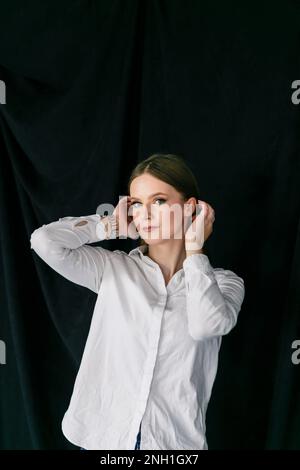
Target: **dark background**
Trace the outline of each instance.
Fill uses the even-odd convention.
[[[300,3],[296,1],[272,2],[234,1],[205,3],[200,0],[134,0],[30,1],[0,0],[0,77],[6,84],[6,105],[0,105],[0,229],[1,255],[0,292],[0,338],[7,343],[7,365],[0,365],[0,449],[52,449],[75,448],[61,433],[61,420],[68,406],[97,295],[68,281],[47,266],[30,248],[29,238],[34,229],[62,217],[93,214],[101,202],[117,204],[119,196],[126,194],[127,179],[136,163],[153,153],[181,153],[196,174],[202,197],[215,209],[214,231],[206,245],[212,265],[233,270],[245,280],[245,298],[236,328],[223,339],[217,376],[207,414],[207,440],[210,449],[300,449],[300,365],[291,364],[292,342],[300,338],[299,129],[299,107],[291,102],[292,82],[300,78]],[[110,249],[131,250],[137,243],[130,240],[112,240],[99,243]]]

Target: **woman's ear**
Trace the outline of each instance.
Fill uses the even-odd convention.
[[[194,197],[190,197],[186,202],[185,200],[184,213],[187,216],[194,216],[196,213],[196,209],[197,199]]]

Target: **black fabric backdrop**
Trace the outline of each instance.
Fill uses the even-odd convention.
[[[1,191],[0,195],[1,291],[0,339],[6,342],[6,364],[0,366],[1,394],[0,449],[52,449],[75,448],[61,433],[61,420],[67,408],[86,339],[96,298],[93,292],[69,282],[50,268],[30,249],[29,238],[35,228],[67,215],[78,216],[94,213],[101,202],[117,203],[119,195],[126,194],[127,180],[135,164],[153,153],[180,153],[185,157],[197,177],[203,199],[213,206],[216,216],[213,233],[206,244],[211,264],[233,270],[244,278],[246,294],[237,326],[223,341],[220,353],[219,368],[207,414],[207,436],[209,449],[300,449],[300,367],[291,362],[292,342],[300,337],[299,132],[299,107],[292,102],[292,82],[300,78],[300,2],[202,2],[198,0],[134,0],[30,1],[2,0],[0,20],[0,78],[6,84],[6,104],[0,105],[0,151]],[[99,244],[110,249],[131,250],[137,243],[130,240],[111,240]]]

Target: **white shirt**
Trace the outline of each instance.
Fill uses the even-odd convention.
[[[186,258],[181,269],[177,271],[166,285],[160,266],[145,254],[145,246],[135,248],[128,253],[120,250],[111,250],[87,244],[99,241],[96,230],[100,214],[78,217],[65,217],[36,229],[31,235],[31,247],[53,269],[69,280],[90,289],[97,294],[97,298],[83,355],[68,408],[62,420],[62,430],[66,438],[75,445],[88,449],[103,450],[117,449],[126,450],[134,449],[141,422],[141,450],[164,450],[207,449],[205,416],[217,370],[219,350],[222,336],[228,333],[235,326],[244,296],[244,280],[232,271],[211,266],[208,256],[204,254],[194,254]],[[87,224],[79,226],[74,225],[85,219]]]

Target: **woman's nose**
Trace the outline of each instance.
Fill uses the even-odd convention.
[[[140,209],[140,217],[143,219],[147,220],[151,219],[151,204],[146,205],[145,203]]]

